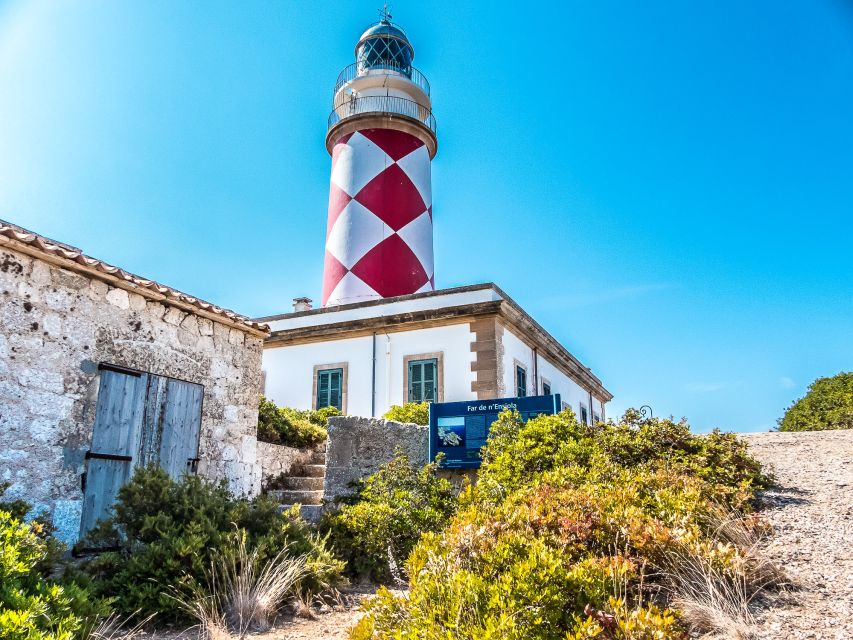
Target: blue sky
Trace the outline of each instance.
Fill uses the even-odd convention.
[[[524,6],[515,3],[395,2],[392,13],[414,42],[417,65],[431,81],[440,142],[433,173],[437,286],[446,287],[494,280],[597,373],[615,395],[610,414],[646,402],[659,414],[686,415],[695,429],[767,430],[813,378],[853,368],[853,3],[839,0],[803,2],[542,2]],[[119,266],[255,317],[288,310],[295,295],[320,296],[330,161],[323,143],[333,84],[339,70],[352,61],[356,37],[377,15],[378,2],[136,2],[72,0],[0,1],[0,217],[66,242]]]

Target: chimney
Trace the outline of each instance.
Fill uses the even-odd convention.
[[[298,297],[293,299],[293,306],[294,312],[298,312],[307,311],[312,309],[312,299],[305,297]]]

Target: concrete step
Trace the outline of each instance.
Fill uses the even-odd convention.
[[[276,500],[282,504],[288,505],[298,503],[304,505],[318,505],[322,504],[323,490],[274,490],[269,492],[269,496]]]
[[[314,451],[311,455],[309,459],[308,464],[313,465],[326,465],[326,451]]]
[[[307,464],[303,465],[295,465],[291,466],[288,472],[289,476],[297,477],[320,478],[324,478],[326,468],[324,464]]]
[[[313,477],[291,476],[281,478],[281,488],[285,490],[305,490],[322,491],[324,488],[324,477]]]
[[[303,519],[309,522],[316,523],[320,521],[323,509],[323,505],[308,505],[302,504],[300,510],[300,514]],[[287,510],[293,505],[281,505],[282,512]]]

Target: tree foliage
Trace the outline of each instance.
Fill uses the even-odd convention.
[[[816,430],[849,429],[853,428],[853,372],[843,372],[834,376],[816,379],[809,387],[807,394],[787,409],[784,415],[778,422],[780,431],[809,431]]]
[[[406,455],[398,450],[393,459],[379,468],[375,473],[357,483],[355,494],[342,498],[343,504],[333,511],[325,513],[320,529],[328,532],[335,551],[347,561],[347,570],[351,575],[383,581],[392,578],[394,567],[405,560],[423,533],[439,531],[446,525],[456,509],[456,501],[451,483],[438,475],[438,463],[431,463],[418,469],[413,466]]]
[[[392,405],[389,409],[383,416],[385,419],[402,423],[411,423],[421,425],[427,425],[429,420],[429,402],[416,403],[415,401],[401,405]]]
[[[325,441],[328,436],[326,426],[329,417],[340,415],[336,407],[327,407],[317,410],[299,410],[288,407],[279,407],[273,402],[262,396],[260,400],[257,436],[260,441],[299,448],[313,446]]]

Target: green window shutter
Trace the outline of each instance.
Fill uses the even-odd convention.
[[[317,400],[316,405],[317,409],[333,406],[342,411],[342,395],[343,369],[336,369],[322,370],[318,372],[317,393]]]
[[[408,402],[414,402],[435,401],[437,398],[437,359],[429,359],[427,360],[417,360],[409,361],[408,366]]]
[[[543,383],[543,395],[551,395],[551,387],[549,383]]]
[[[526,370],[519,366],[516,366],[517,397],[526,397]]]

